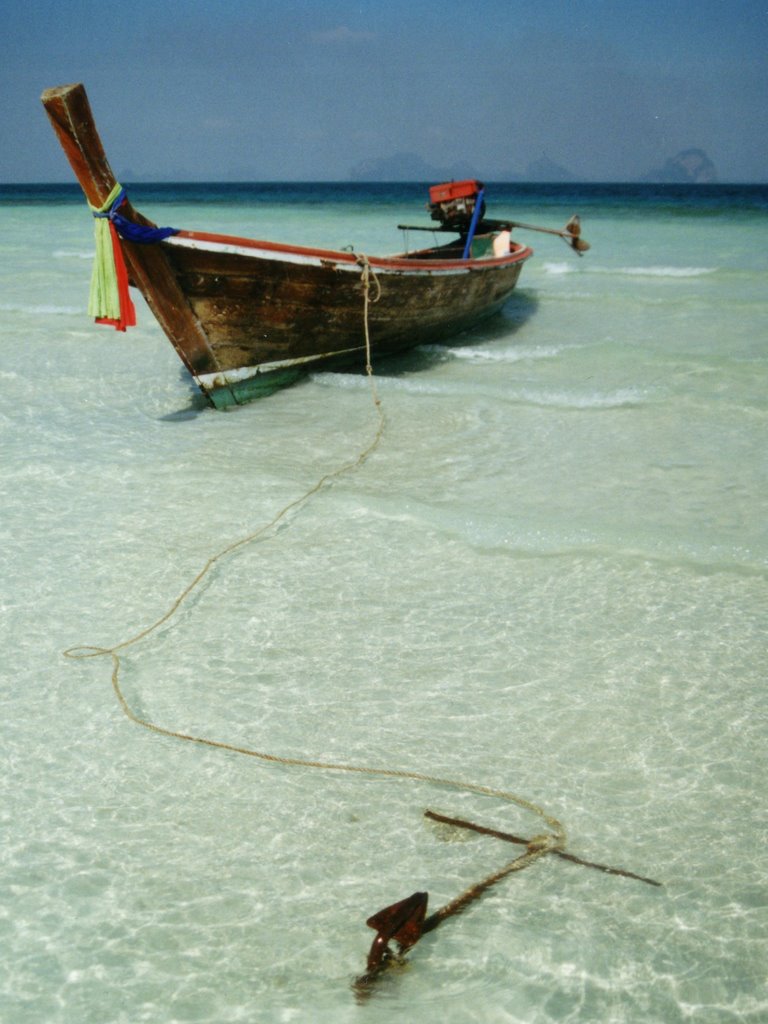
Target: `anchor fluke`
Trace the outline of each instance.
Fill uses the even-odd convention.
[[[410,896],[385,908],[368,918],[366,924],[378,932],[368,954],[367,967],[369,972],[374,972],[381,968],[392,955],[388,947],[390,941],[397,942],[400,955],[415,944],[421,938],[428,901],[428,894],[424,892],[416,892]]]

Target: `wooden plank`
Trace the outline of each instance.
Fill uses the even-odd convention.
[[[220,369],[203,329],[182,291],[161,244],[139,245],[122,241],[122,247],[132,283],[138,288],[184,364],[193,374],[215,372]],[[88,202],[96,207],[103,205],[116,183],[97,131],[87,96],[83,84],[71,84],[46,90],[41,98],[52,125]],[[146,225],[155,225],[134,211],[129,202],[121,211],[127,218]]]

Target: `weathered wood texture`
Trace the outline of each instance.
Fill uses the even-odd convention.
[[[136,245],[123,241],[122,247],[131,280],[138,287],[166,335],[189,370],[194,373],[212,372],[219,369],[201,326],[179,286],[175,275],[169,266],[165,250],[158,245]],[[97,208],[103,205],[117,182],[103,150],[84,87],[79,83],[46,90],[41,98],[49,118],[88,202]],[[150,224],[127,204],[121,211],[127,218],[145,224]]]
[[[348,350],[364,353],[364,288],[360,272],[350,269],[288,263],[284,261],[168,245],[168,257],[223,369],[278,360],[315,357],[320,360]],[[518,262],[466,273],[377,273],[381,297],[368,305],[368,319],[372,350],[379,355],[390,354],[423,342],[449,336],[498,311],[514,289],[523,263]]]

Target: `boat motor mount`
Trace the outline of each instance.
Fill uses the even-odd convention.
[[[472,179],[439,184],[430,187],[428,208],[432,219],[440,222],[443,228],[463,234],[467,232],[470,226],[478,198],[485,186],[482,182]],[[485,215],[485,203],[481,199],[480,220]]]

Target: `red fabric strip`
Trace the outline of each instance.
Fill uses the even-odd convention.
[[[136,320],[135,307],[129,293],[129,283],[127,270],[123,256],[119,237],[114,224],[110,221],[109,226],[112,242],[117,281],[120,310],[120,319],[106,318],[97,318],[96,323],[114,326],[116,330],[125,332],[127,327],[136,326]]]

